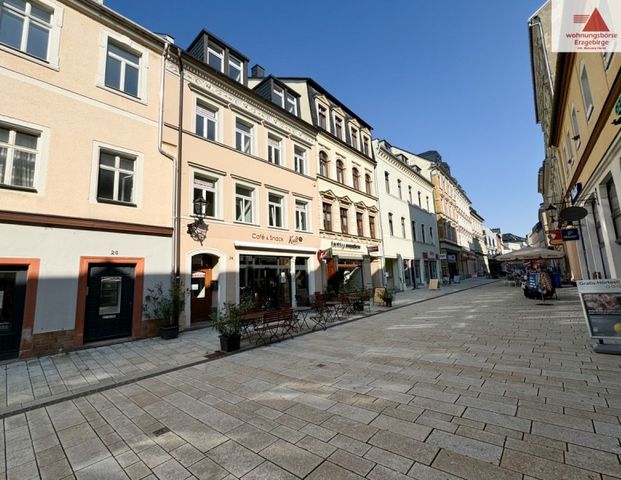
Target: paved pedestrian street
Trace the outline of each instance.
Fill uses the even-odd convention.
[[[144,479],[313,479],[430,480],[599,479],[621,478],[620,452],[621,378],[619,357],[593,354],[575,289],[560,289],[558,301],[525,300],[520,289],[497,282],[405,307],[287,341],[131,383],[0,420],[0,479]]]

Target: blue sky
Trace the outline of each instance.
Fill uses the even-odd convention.
[[[202,28],[209,30],[250,58],[251,65],[258,62],[274,75],[311,76],[374,127],[375,136],[416,153],[428,150],[438,150],[470,197],[474,207],[486,220],[486,225],[521,235],[528,233],[536,221],[540,198],[536,190],[536,176],[544,155],[541,131],[535,121],[530,70],[527,21],[544,0],[435,0],[431,1],[411,0],[371,1],[367,0],[266,0],[262,2],[247,0],[226,1],[204,0],[105,0],[106,5],[151,30],[171,34],[185,48]]]

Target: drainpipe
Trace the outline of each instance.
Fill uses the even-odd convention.
[[[162,57],[159,99],[160,100],[158,126],[158,149],[161,154],[170,159],[173,163],[174,178],[173,185],[173,206],[172,217],[173,223],[172,274],[175,280],[180,280],[180,249],[181,217],[180,213],[181,201],[181,174],[182,142],[183,96],[184,79],[181,49],[177,47],[177,56],[179,64],[180,85],[179,98],[179,115],[177,155],[176,157],[163,149],[163,127],[165,72],[166,59],[170,49],[170,43],[166,40]],[[175,323],[178,324],[180,312],[180,305],[175,301],[173,316]]]
[[[170,43],[166,40],[162,57],[160,79],[159,104],[158,131],[158,147],[159,153],[171,160],[173,163],[173,172],[175,177],[177,170],[177,158],[173,155],[163,149],[163,125],[164,103],[165,75],[165,66],[170,47]],[[172,245],[171,258],[172,256],[172,264],[171,273],[174,275],[177,270],[176,245],[176,240],[178,233],[176,226],[176,205],[175,201],[176,195],[176,182],[173,182],[173,204],[171,214],[173,228]]]

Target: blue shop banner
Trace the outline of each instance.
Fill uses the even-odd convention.
[[[565,229],[561,229],[561,234],[563,242],[564,241],[576,241],[580,239],[579,232],[579,230],[575,228],[569,228]]]

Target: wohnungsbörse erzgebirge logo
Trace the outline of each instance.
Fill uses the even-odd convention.
[[[619,40],[621,21],[621,0],[552,0],[552,50],[556,52],[608,52],[619,51],[621,44]]]

